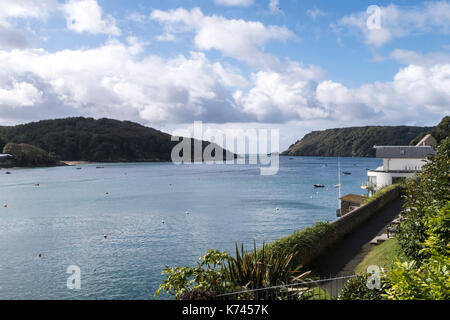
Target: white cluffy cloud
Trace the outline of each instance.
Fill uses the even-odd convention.
[[[181,55],[175,58],[167,60],[157,56],[146,56],[143,60],[136,57],[142,53],[142,44],[132,37],[128,45],[115,41],[110,41],[102,46],[93,49],[65,50],[52,53],[39,49],[0,51],[0,118],[15,117],[22,118],[32,112],[29,107],[20,112],[17,107],[32,106],[36,115],[48,115],[51,109],[52,115],[68,113],[71,109],[76,114],[98,116],[108,115],[112,117],[154,122],[187,122],[199,119],[214,121],[239,121],[238,113],[231,103],[232,97],[226,88],[230,86],[239,88],[248,85],[248,80],[218,63],[211,63],[202,53],[194,52],[188,57]]]
[[[366,84],[358,88],[349,88],[338,82],[326,80],[324,72],[319,68],[311,66],[306,68],[296,63],[291,63],[282,71],[261,71],[253,75],[253,87],[246,93],[239,90],[235,92],[234,97],[236,104],[242,108],[242,112],[253,115],[258,121],[267,122],[283,122],[297,120],[317,121],[321,119],[349,123],[370,123],[371,119],[391,124],[410,123],[418,120],[435,122],[450,112],[450,63],[430,66],[409,65],[398,72],[391,82],[378,82]]]
[[[49,13],[57,8],[58,4],[57,0],[23,0],[19,1],[15,0],[0,0],[0,24],[8,24],[7,20],[13,18],[22,18],[45,19],[49,14]]]
[[[155,10],[151,13],[150,18],[163,24],[166,30],[166,34],[172,34],[181,32],[194,31],[195,35],[194,41],[197,47],[201,50],[209,50],[214,49],[218,50],[227,56],[235,58],[246,62],[252,65],[268,67],[277,65],[278,60],[271,55],[264,53],[262,49],[263,45],[269,41],[274,40],[284,41],[294,36],[292,32],[285,27],[275,26],[266,26],[261,22],[230,19],[215,15],[209,16],[205,16],[199,8],[195,8],[190,11],[180,8],[179,9],[167,11]]]
[[[418,34],[432,33],[441,34],[450,34],[450,1],[438,1],[436,2],[429,2],[413,7],[404,8],[391,4],[385,7],[380,7],[381,24],[380,28],[369,28],[367,24],[370,14],[364,11],[345,16],[332,26],[338,33],[345,29],[354,29],[358,30],[362,33],[367,44],[379,47],[385,44],[393,39]]]
[[[0,105],[7,105],[14,108],[19,107],[33,106],[41,102],[43,93],[31,84],[26,82],[18,82],[13,80],[12,83],[6,83],[4,82],[0,88]]]
[[[322,118],[328,116],[327,112],[316,102],[315,93],[316,88],[319,82],[324,79],[325,75],[324,71],[317,67],[313,66],[305,67],[295,62],[290,62],[285,67],[283,71],[260,71],[252,75],[253,87],[246,93],[238,89],[234,94],[234,98],[237,104],[242,107],[242,112],[253,115],[258,121],[265,122],[283,122],[291,120],[302,120]]]
[[[398,49],[396,49],[390,53],[390,58],[391,58],[403,64],[412,65],[430,66],[438,64],[450,64],[450,54],[441,52],[434,52],[426,54],[425,55],[414,51]]]
[[[246,7],[251,5],[252,3],[253,5],[253,0],[214,0],[214,1],[217,5],[232,6],[242,6]]]
[[[103,34],[114,35],[116,36],[121,34],[120,30],[116,25],[113,17],[109,15],[103,15],[102,10],[97,1],[98,0],[68,0],[62,7],[65,16],[68,29],[78,33]]]
[[[233,70],[217,62],[210,61],[203,53],[193,52],[188,56],[180,55],[168,60],[154,55],[143,56],[143,44],[135,38],[129,38],[127,44],[112,40],[97,48],[48,52],[42,49],[0,50],[0,119],[31,119],[72,115],[103,117],[106,113],[109,117],[155,123],[187,123],[197,120],[214,123],[249,122],[283,123],[293,121],[307,121],[311,125],[318,121],[332,121],[337,123],[369,123],[374,120],[388,124],[418,122],[435,122],[450,112],[450,63],[429,65],[409,65],[400,69],[391,82],[378,82],[366,84],[358,88],[349,88],[341,83],[328,80],[324,71],[316,66],[304,66],[296,62],[288,62],[279,70],[266,69],[254,72],[248,80],[240,74],[239,70]]]

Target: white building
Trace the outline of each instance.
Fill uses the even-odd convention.
[[[376,150],[376,157],[383,159],[383,166],[377,168],[377,169],[368,171],[368,186],[373,189],[377,190],[383,187],[400,182],[406,178],[412,178],[416,172],[421,171],[423,165],[425,165],[427,161],[427,156],[436,153],[432,146],[436,146],[434,138],[430,135],[428,135],[415,146],[373,146]]]

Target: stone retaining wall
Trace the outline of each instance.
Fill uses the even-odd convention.
[[[363,206],[354,210],[332,222],[331,225],[330,231],[319,240],[318,239],[317,244],[310,248],[302,248],[301,253],[297,258],[296,261],[299,265],[308,265],[312,262],[328,249],[336,244],[346,236],[355,230],[370,218],[375,215],[387,205],[401,196],[401,187],[396,187],[385,194]]]

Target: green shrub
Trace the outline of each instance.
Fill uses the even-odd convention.
[[[235,285],[228,280],[229,279],[226,264],[230,257],[228,253],[215,250],[208,250],[205,256],[200,258],[197,267],[177,267],[171,268],[167,266],[161,273],[167,277],[155,293],[154,297],[164,291],[175,296],[178,299],[188,292],[198,290],[215,294],[231,292],[235,289]]]
[[[404,261],[397,261],[387,274],[386,279],[390,286],[386,293],[386,298],[400,300],[422,299],[445,300],[450,300],[450,171],[450,138],[445,138],[439,147],[438,151],[424,167],[421,174],[407,183],[405,220],[401,223],[397,237],[406,258]]]
[[[264,244],[260,250],[256,250],[256,242],[254,242],[254,251],[250,252],[245,251],[243,243],[240,251],[236,243],[236,258],[231,257],[228,262],[228,274],[230,278],[230,282],[232,282],[238,286],[250,289],[254,289],[279,285],[288,283],[300,279],[296,276],[299,271],[300,266],[291,269],[291,262],[296,253],[295,247],[285,251],[268,251]],[[305,277],[309,273],[304,273],[301,278]]]
[[[339,300],[382,300],[383,298],[382,294],[384,289],[368,289],[367,283],[369,275],[367,274],[361,274],[363,275],[358,275],[348,280],[342,289],[339,296]]]
[[[429,260],[419,267],[415,261],[397,262],[395,266],[389,271],[387,279],[390,284],[390,289],[387,290],[386,295],[387,299],[398,300],[450,300],[450,259],[441,256]]]
[[[194,290],[190,290],[186,291],[182,294],[177,297],[177,300],[210,300],[214,299],[215,295],[215,293],[211,291],[207,291],[200,289],[192,289]]]
[[[306,252],[307,252],[312,248],[317,245],[317,242],[322,239],[326,236],[333,230],[333,226],[327,222],[317,222],[316,224],[310,227],[307,227],[301,230],[297,231],[290,235],[282,238],[271,243],[266,246],[266,250],[269,252],[286,252],[293,249],[291,248],[296,248],[295,254],[292,260],[292,266],[296,265],[299,257]]]
[[[450,299],[450,200],[445,205],[441,208],[437,205],[425,209],[425,217],[423,223],[425,230],[426,239],[423,244],[423,248],[420,253],[428,258],[419,262],[415,260],[397,262],[393,268],[389,271],[387,279],[390,284],[390,289],[386,291],[388,299],[422,299],[445,300]]]
[[[175,296],[176,299],[194,299],[194,297],[200,299],[226,293],[285,284],[291,282],[302,280],[308,276],[310,272],[299,273],[299,267],[290,270],[290,263],[295,253],[294,249],[284,252],[266,252],[264,244],[260,250],[256,250],[256,242],[252,252],[245,251],[242,243],[241,249],[236,245],[236,257],[234,258],[227,253],[216,250],[208,250],[206,255],[200,258],[197,267],[176,267],[172,268],[166,267],[161,273],[167,277],[155,293],[155,297],[164,291]],[[248,299],[252,299],[251,295],[244,295],[240,298]]]
[[[423,166],[422,171],[416,179],[409,179],[407,183],[405,197],[405,210],[404,219],[400,225],[397,237],[401,247],[407,258],[414,260],[418,263],[429,257],[429,252],[423,251],[427,237],[426,233],[427,209],[432,206],[442,207],[445,202],[450,200],[450,138],[446,138],[440,145],[436,154],[430,158],[430,162]]]

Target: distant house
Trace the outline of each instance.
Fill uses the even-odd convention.
[[[338,216],[342,216],[355,209],[360,207],[362,202],[368,197],[360,195],[353,194],[349,194],[340,198],[341,208],[340,212],[338,209]]]
[[[422,166],[426,164],[428,155],[436,154],[434,149],[437,145],[437,141],[430,135],[426,135],[416,146],[374,146],[377,158],[383,159],[383,166],[376,169],[368,171],[368,178],[369,188],[377,190],[386,186],[400,182],[407,178],[413,177],[415,173],[421,171]]]
[[[436,149],[438,144],[437,145],[437,141],[431,134],[427,134],[416,146],[430,146]]]

